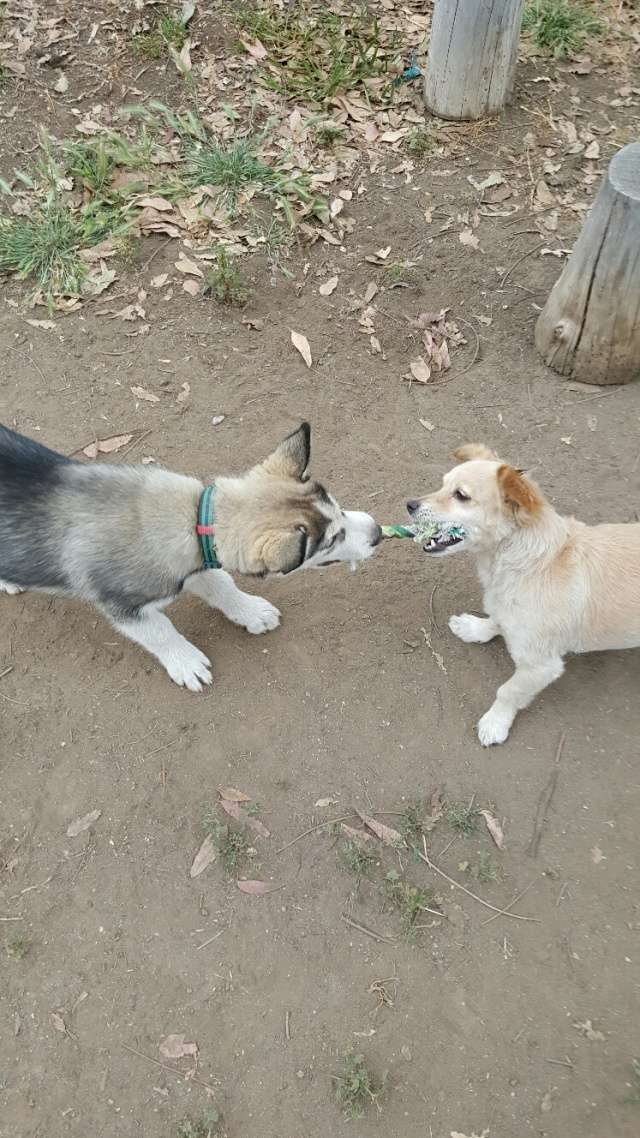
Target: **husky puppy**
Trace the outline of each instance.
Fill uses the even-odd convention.
[[[304,567],[319,567],[341,561],[354,563],[370,557],[382,534],[376,522],[367,513],[344,511],[322,485],[305,477],[310,457],[310,426],[305,422],[264,460],[240,477],[220,477],[208,488],[198,480],[155,467],[99,464],[90,466],[67,458],[0,425],[0,591],[13,594],[32,588],[92,601],[117,630],[158,658],[174,682],[196,693],[212,680],[210,660],[176,630],[162,610],[183,591],[191,592],[252,633],[259,634],[278,627],[280,613],[269,601],[239,591],[228,571],[251,575],[286,574]]]

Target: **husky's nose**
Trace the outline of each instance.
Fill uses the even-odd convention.
[[[380,526],[376,524],[374,533],[371,542],[372,546],[375,547],[380,544],[382,537],[382,530]]]
[[[418,500],[411,499],[406,502],[406,507],[409,514],[412,515],[419,509],[420,503]]]

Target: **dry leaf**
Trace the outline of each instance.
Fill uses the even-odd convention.
[[[428,365],[422,357],[420,357],[410,362],[410,370],[413,377],[418,383],[426,384],[430,381],[431,375],[431,370]]]
[[[556,203],[556,199],[544,179],[540,179],[536,184],[535,193],[536,202],[543,207],[554,205]]]
[[[169,274],[167,273],[163,273],[151,279],[151,287],[158,289],[162,287],[166,284]]]
[[[227,787],[225,788],[220,788],[219,793],[221,798],[228,801],[239,802],[247,802],[251,801],[250,797],[243,792],[233,787]]]
[[[216,851],[211,836],[208,834],[195,856],[190,871],[190,877],[194,878],[200,875],[216,858]]]
[[[82,451],[88,458],[95,459],[99,453],[109,454],[115,452],[130,442],[133,436],[130,434],[114,436],[103,440],[96,440],[82,449]]]
[[[583,1022],[574,1022],[573,1026],[586,1038],[590,1041],[595,1042],[605,1041],[605,1035],[600,1031],[593,1028],[591,1019],[588,1019]]]
[[[436,822],[444,816],[444,797],[442,791],[437,787],[432,793],[430,797],[430,808],[431,810],[429,820],[432,824]]]
[[[362,821],[384,844],[397,848],[404,847],[405,843],[399,832],[379,822],[375,819],[356,810],[356,812]]]
[[[476,250],[479,248],[479,237],[474,233],[470,227],[466,227],[459,235],[459,240],[461,244],[468,246]]]
[[[51,1023],[55,1030],[63,1034],[67,1034],[67,1029],[63,1016],[56,1012],[50,1012]]]
[[[382,348],[380,343],[378,339],[375,335],[370,335],[370,345],[371,349],[374,354],[382,354]]]
[[[363,846],[372,841],[371,835],[361,830],[356,830],[345,823],[341,823],[341,828],[344,834],[358,845]]]
[[[138,399],[153,403],[160,402],[160,397],[139,385],[135,386],[131,386],[130,390],[134,395]]]
[[[227,814],[235,820],[240,821],[243,819],[238,802],[234,800],[229,801],[221,798],[220,805],[225,812]]]
[[[276,888],[263,881],[257,880],[237,880],[237,887],[244,893],[257,896],[265,895],[275,890]]]
[[[435,429],[435,425],[429,420],[420,417],[419,421],[422,426],[431,433]]]
[[[600,156],[600,147],[597,140],[593,140],[586,148],[584,152],[584,157],[591,160],[597,160]]]
[[[90,828],[101,816],[102,811],[97,809],[71,822],[67,828],[66,834],[70,837],[74,837]]]
[[[242,317],[241,322],[244,325],[253,330],[260,331],[264,330],[264,320],[260,318],[256,318]]]
[[[294,346],[302,357],[308,368],[312,367],[312,357],[309,343],[305,335],[291,330],[291,341]]]
[[[487,809],[479,811],[485,821],[489,833],[498,849],[502,850],[504,843],[504,837],[502,828],[497,820]]]
[[[169,45],[169,53],[177,69],[181,75],[185,76],[190,74],[192,70],[192,63],[190,55],[191,41],[186,39],[179,53],[174,46]]]
[[[185,1057],[196,1057],[198,1053],[198,1045],[194,1042],[186,1042],[184,1034],[174,1034],[166,1036],[159,1046],[159,1051],[164,1058],[176,1060]]]
[[[337,286],[338,282],[338,276],[333,276],[321,285],[320,284],[319,291],[320,295],[325,296],[331,295]]]
[[[369,305],[378,292],[379,291],[378,286],[373,280],[367,286],[364,293],[363,298],[365,304]]]
[[[211,423],[213,427],[217,426],[221,424],[225,420],[226,416],[223,414],[219,415],[212,416]]]
[[[260,820],[250,815],[243,813],[242,818],[251,830],[259,836],[264,838],[268,838],[271,836],[269,831]]]
[[[200,286],[197,280],[189,278],[183,282],[183,290],[187,292],[190,296],[194,297],[198,295],[200,291]]]
[[[181,253],[180,258],[175,264],[176,269],[183,274],[188,275],[192,275],[201,278],[205,277],[199,266],[194,262]]]
[[[268,54],[266,49],[259,39],[252,40],[254,41],[241,39],[240,41],[250,56],[256,60],[260,61],[266,59]]]
[[[189,398],[190,392],[190,384],[186,381],[182,383],[182,389],[176,397],[176,403],[180,404],[184,404]]]
[[[325,798],[321,798],[316,801],[315,806],[317,808],[325,808],[331,805],[338,805],[338,799],[333,797],[327,797]]]
[[[61,72],[58,79],[54,85],[54,90],[59,93],[66,93],[69,87],[69,83],[67,78],[63,71]]]
[[[116,278],[116,271],[112,269],[108,269],[104,261],[101,261],[99,270],[86,277],[82,286],[82,293],[90,295],[97,296],[104,292],[113,282]]]
[[[45,330],[56,330],[56,322],[50,320],[25,319],[27,324],[33,327]]]
[[[143,209],[146,208],[161,212],[173,212],[174,208],[173,204],[166,198],[159,196],[152,196],[146,195],[136,199],[136,204]]]
[[[592,860],[595,865],[600,864],[604,860],[606,860],[606,856],[605,856],[600,848],[597,845],[592,848],[591,852]]]

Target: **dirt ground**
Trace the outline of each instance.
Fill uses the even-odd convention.
[[[176,626],[214,660],[215,687],[198,697],[174,687],[158,665],[81,604],[32,595],[1,598],[0,943],[0,1135],[7,1138],[181,1138],[213,1102],[228,1138],[325,1138],[329,1134],[480,1138],[631,1138],[640,1128],[631,1062],[640,1054],[640,966],[638,708],[640,653],[622,652],[571,659],[562,679],[519,716],[507,744],[484,752],[474,728],[510,667],[503,645],[464,646],[447,631],[448,616],[481,604],[472,564],[464,558],[429,563],[409,542],[389,542],[355,575],[340,567],[256,586],[284,611],[281,629],[257,640],[187,598],[171,610]],[[147,458],[206,477],[245,468],[306,417],[313,426],[313,469],[347,507],[368,509],[382,521],[403,520],[404,499],[437,486],[454,444],[481,439],[535,474],[557,508],[592,522],[636,520],[640,488],[640,387],[577,389],[544,368],[533,347],[533,325],[562,261],[538,251],[503,273],[546,236],[525,193],[515,217],[481,216],[478,251],[459,243],[460,224],[438,234],[445,218],[474,208],[479,196],[467,178],[505,169],[528,129],[551,137],[559,114],[578,97],[582,122],[614,123],[603,162],[637,125],[639,92],[611,108],[618,84],[638,84],[637,52],[624,65],[535,83],[555,62],[522,60],[515,102],[501,120],[468,131],[443,155],[394,173],[398,154],[371,173],[365,163],[351,176],[353,230],[339,247],[320,242],[290,254],[288,280],[257,254],[244,263],[254,294],[245,309],[226,309],[177,289],[169,302],[148,286],[151,275],[172,272],[178,245],[151,238],[114,287],[131,300],[144,288],[147,336],[98,313],[112,306],[108,294],[71,316],[55,315],[55,331],[27,326],[24,287],[8,281],[0,310],[1,420],[69,454],[97,437],[132,432],[137,443],[123,461]],[[363,811],[401,829],[408,804],[427,803],[437,787],[447,803],[488,808],[504,826],[504,850],[495,849],[481,819],[469,837],[453,830],[447,810],[428,835],[430,857],[446,874],[498,909],[526,890],[514,910],[531,921],[495,914],[403,851],[377,848],[373,877],[359,883],[342,863],[343,836],[320,823]],[[216,862],[193,880],[188,872],[221,787],[241,787],[270,831],[235,875]],[[448,308],[469,342],[453,352],[451,370],[425,386],[402,379],[422,348],[407,315]],[[54,110],[41,67],[32,90],[23,79],[2,94],[4,112],[24,97],[28,111],[6,119],[4,169],[33,144],[39,121],[61,132],[75,103]],[[361,1120],[346,1121],[335,1101],[336,1080],[350,1048],[361,1054],[386,1094]],[[409,937],[379,885],[390,870],[433,894],[434,909]],[[351,302],[377,281],[376,331],[384,354],[372,354]],[[73,16],[84,45],[95,20],[132,21],[135,8],[84,3]],[[393,261],[413,261],[399,289],[364,257],[391,245]],[[555,771],[557,778],[536,857],[529,852],[539,800]],[[160,1042],[174,1032],[197,1044],[197,1061],[163,1057]],[[583,215],[562,213],[551,247],[571,246]],[[201,42],[216,45],[219,7],[203,4]],[[97,70],[111,42],[103,28],[82,51]],[[315,364],[308,370],[290,344],[291,328],[308,336]],[[236,876],[265,880],[277,891],[259,898],[239,892]],[[159,66],[144,78],[166,99],[178,80]],[[90,829],[68,838],[68,824],[94,810],[102,812]],[[134,401],[136,384],[161,396],[158,402]],[[336,273],[340,284],[328,298],[317,287]],[[122,97],[121,73],[108,91],[114,107]],[[582,180],[584,159],[578,155],[567,176]],[[603,163],[584,192],[592,201]],[[426,224],[427,205],[444,215]]]

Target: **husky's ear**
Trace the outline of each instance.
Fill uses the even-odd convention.
[[[518,524],[526,524],[538,514],[543,506],[543,498],[535,485],[520,471],[506,464],[502,464],[498,469],[497,474],[498,487],[505,506],[512,512]]]
[[[497,460],[497,454],[485,445],[476,443],[471,443],[461,446],[452,452],[451,457],[460,463],[468,461],[480,459],[491,460]]]
[[[300,427],[285,438],[275,450],[261,465],[267,473],[282,478],[293,478],[303,481],[310,459],[310,449],[311,429],[308,422],[303,422]]]
[[[287,574],[300,567],[304,560],[307,537],[305,530],[301,528],[293,531],[275,533],[266,540],[262,552],[262,559],[267,572]]]

